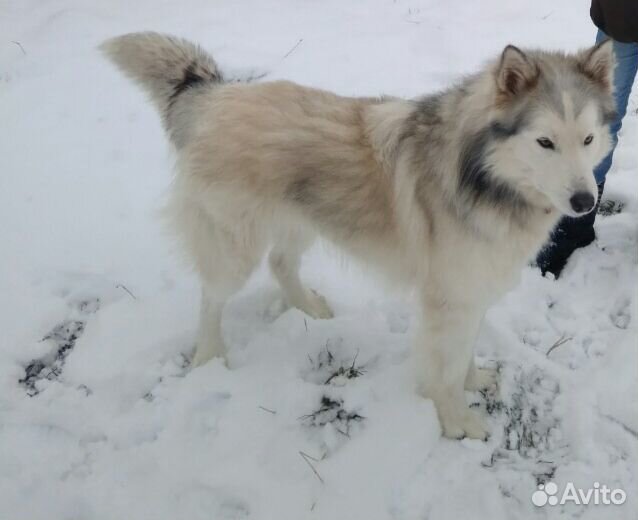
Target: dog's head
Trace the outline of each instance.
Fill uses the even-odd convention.
[[[495,116],[491,125],[491,132],[494,145],[489,162],[495,174],[535,193],[540,201],[547,200],[562,213],[573,217],[586,214],[594,208],[597,196],[597,188],[593,170],[611,149],[609,126],[614,117],[613,82],[614,57],[612,42],[608,40],[575,55],[521,50],[512,46],[506,47],[493,70],[493,78],[495,89]]]

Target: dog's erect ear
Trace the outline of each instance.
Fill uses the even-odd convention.
[[[502,54],[496,77],[497,86],[500,92],[508,97],[514,97],[526,91],[535,85],[538,79],[539,73],[539,69],[535,62],[518,48],[512,45],[508,45],[504,50]]]
[[[613,76],[615,65],[615,59],[613,49],[613,43],[611,39],[606,39],[593,47],[582,52],[579,56],[579,70],[590,79],[607,90],[611,92],[613,84]]]

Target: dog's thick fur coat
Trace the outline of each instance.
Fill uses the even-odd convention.
[[[225,354],[221,331],[221,311],[227,299],[239,289],[268,249],[270,265],[288,303],[319,319],[333,316],[324,298],[303,286],[298,274],[302,254],[319,234],[399,283],[417,288],[422,304],[422,329],[417,339],[416,360],[420,388],[435,404],[445,436],[486,438],[487,432],[480,417],[465,404],[464,389],[478,389],[494,383],[494,372],[474,366],[472,347],[487,307],[515,284],[521,268],[542,246],[561,214],[586,214],[589,198],[596,188],[591,170],[609,149],[608,121],[613,105],[611,94],[613,55],[607,42],[575,55],[520,50],[510,46],[481,72],[444,92],[414,100],[387,98],[349,98],[283,81],[257,84],[226,84],[212,57],[186,41],[154,33],[138,33],[111,39],[102,46],[108,56],[149,91],[178,154],[178,170],[169,210],[171,219],[196,265],[203,284],[200,331],[194,365]]]

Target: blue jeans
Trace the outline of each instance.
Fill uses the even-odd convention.
[[[613,142],[613,147],[611,151],[595,169],[594,172],[597,183],[603,183],[607,173],[611,167],[614,150],[618,141],[618,133],[621,128],[623,119],[626,114],[628,102],[632,87],[638,68],[638,43],[623,43],[614,41],[613,45],[617,63],[614,75],[614,81],[615,91],[614,95],[616,104],[616,117],[610,126],[610,130]],[[599,30],[596,39],[596,43],[609,38],[605,33]]]

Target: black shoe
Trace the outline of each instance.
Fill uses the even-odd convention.
[[[589,245],[595,240],[594,223],[598,207],[604,188],[604,182],[598,186],[598,196],[597,207],[585,216],[576,218],[568,217],[563,217],[551,234],[549,241],[537,256],[536,264],[540,269],[543,276],[549,272],[558,278],[572,253],[577,249]]]

